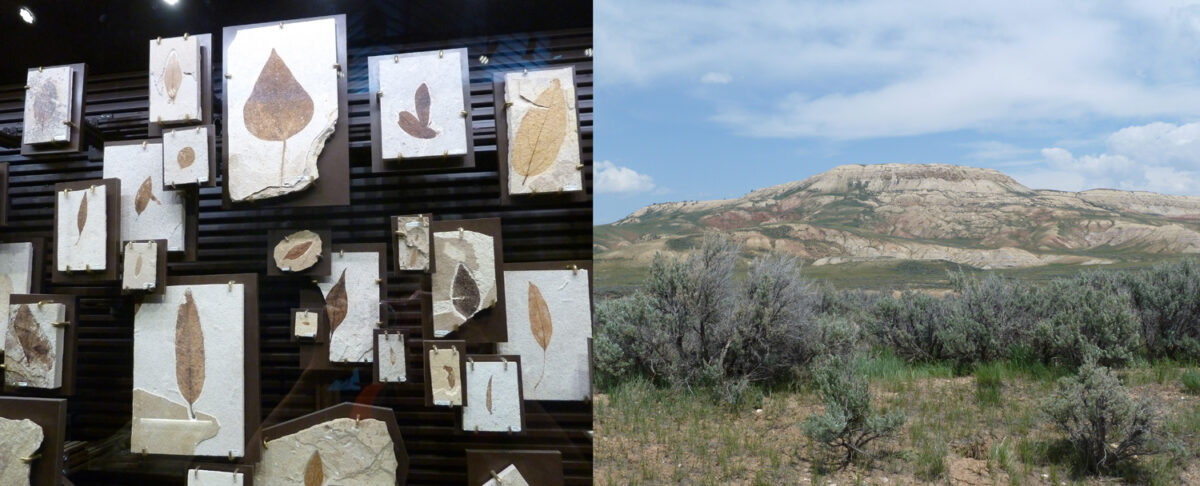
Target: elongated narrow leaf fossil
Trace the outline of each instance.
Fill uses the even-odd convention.
[[[83,230],[86,225],[88,216],[87,207],[87,193],[84,193],[77,213],[77,225],[78,235],[76,245],[81,241]]]
[[[185,169],[191,166],[195,161],[195,150],[190,146],[184,146],[177,154],[176,160],[178,165],[181,169]]]
[[[304,486],[322,486],[324,479],[324,466],[319,451],[314,451],[307,463],[304,474]]]
[[[178,310],[175,337],[176,376],[180,392],[183,397],[188,403],[189,417],[195,419],[194,403],[199,397],[203,389],[205,381],[205,355],[204,336],[197,308],[191,290],[187,289],[185,293],[185,302],[180,305]]]
[[[134,272],[134,276],[140,276],[142,268],[143,263],[143,259],[141,254],[139,254],[135,262]]]
[[[330,326],[330,336],[335,331],[345,318],[347,314],[348,303],[345,280],[347,270],[343,269],[339,279],[327,294],[325,308]]]
[[[533,388],[538,387],[545,375],[547,355],[547,349],[550,343],[553,332],[553,326],[548,306],[540,290],[533,282],[528,282],[528,306],[531,331],[535,340],[543,350],[543,365],[541,375]]]
[[[396,351],[395,344],[389,344],[388,348],[389,352],[389,360],[391,365],[394,366],[396,365],[398,360]]]
[[[173,48],[168,55],[162,78],[165,87],[169,102],[173,102],[182,84],[183,76],[177,52]]]
[[[415,116],[411,113],[407,111],[402,111],[399,115],[398,124],[405,132],[414,137],[424,139],[430,139],[435,137],[439,133],[430,127],[430,117],[431,97],[426,83],[422,83],[415,92],[414,97],[415,110],[417,112]]]
[[[153,185],[152,176],[148,176],[141,184],[135,196],[134,204],[136,213],[139,215],[146,209],[150,201],[153,201],[157,204],[161,205],[161,201],[153,194]]]
[[[478,285],[466,266],[460,263],[457,268],[456,273],[452,281],[451,299],[455,308],[464,319],[468,319],[472,317],[478,309],[480,302],[480,293]]]
[[[248,131],[257,138],[267,141],[282,141],[280,176],[280,184],[283,183],[286,166],[286,140],[297,134],[312,120],[314,112],[314,102],[310,95],[298,82],[287,65],[273,48],[253,87],[252,91],[243,108],[244,123]]]
[[[492,399],[493,393],[493,382],[494,376],[489,376],[489,379],[486,391],[486,397],[485,404],[489,415],[493,414],[493,403]]]
[[[288,250],[284,257],[284,260],[293,260],[303,255],[313,245],[313,241],[308,241],[299,244],[295,246]]]
[[[52,359],[51,354],[53,350],[51,344],[38,324],[28,305],[22,304],[19,308],[11,324],[15,335],[23,352],[26,363],[38,363],[43,366],[51,365]]]
[[[548,170],[554,163],[566,137],[567,108],[563,90],[558,79],[554,79],[551,86],[540,93],[529,110],[524,114],[519,125],[512,150],[511,166],[518,175],[524,176],[522,183],[526,182],[529,177],[538,175]]]

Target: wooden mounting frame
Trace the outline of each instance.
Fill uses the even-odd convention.
[[[263,447],[270,441],[300,432],[304,430],[330,421],[342,418],[360,419],[365,418],[379,420],[385,423],[394,445],[397,462],[397,485],[402,486],[406,485],[410,461],[393,409],[349,402],[344,402],[276,425],[264,427],[261,432],[261,439],[256,445],[256,449]],[[256,457],[262,457],[261,453]]]
[[[503,278],[503,248],[501,218],[486,218],[482,219],[432,221],[430,239],[431,249],[436,246],[434,240],[434,233],[456,231],[460,228],[493,236],[494,260],[496,268],[497,303],[491,308],[483,310],[464,322],[457,330],[448,334],[445,338],[461,339],[471,343],[486,343],[507,341],[505,294]],[[431,339],[435,336],[433,317],[433,304],[423,308],[423,336]]]
[[[88,190],[91,186],[105,185],[106,196],[105,200],[107,225],[106,232],[106,255],[105,270],[92,272],[82,271],[63,272],[58,270],[57,259],[58,261],[57,246],[52,249],[52,258],[51,279],[54,284],[108,282],[120,279],[119,256],[119,243],[121,239],[120,223],[121,219],[120,206],[120,195],[121,181],[115,178],[56,183],[54,187],[55,201],[54,228],[58,227],[59,210],[57,194],[67,189],[74,190]]]
[[[30,484],[34,486],[59,486],[62,475],[65,439],[67,400],[61,399],[16,397],[0,396],[0,417],[11,419],[28,419],[41,427],[43,435],[42,444],[37,453],[38,457],[32,462],[30,470]]]
[[[17,305],[26,304],[35,305],[41,302],[61,304],[65,306],[65,321],[69,324],[64,328],[62,370],[62,379],[61,388],[49,389],[25,387],[11,387],[5,384],[3,388],[7,392],[22,395],[47,397],[70,396],[75,394],[75,381],[77,358],[76,350],[77,344],[77,328],[79,324],[77,317],[77,299],[76,295],[56,294],[13,294],[10,298],[10,305]]]
[[[498,473],[510,465],[516,466],[530,485],[562,485],[564,480],[562,453],[556,450],[496,450],[466,449],[467,469],[467,484],[481,485],[491,479],[493,473]]]
[[[304,307],[302,308],[292,308],[289,313],[291,334],[290,340],[293,342],[307,345],[312,344],[326,343],[328,340],[328,322],[323,308],[317,307]],[[316,314],[318,319],[317,334],[312,338],[301,337],[296,334],[296,315],[302,312],[308,312]]]
[[[228,68],[229,46],[240,30],[265,27],[276,27],[290,23],[331,18],[335,20],[335,31],[337,60],[343,73],[338,78],[338,116],[333,133],[326,141],[317,161],[318,178],[311,187],[297,193],[255,201],[234,203],[229,196],[229,151],[230,133],[228,129],[223,130],[221,161],[223,166],[222,209],[249,208],[264,206],[289,207],[333,206],[350,205],[349,130],[347,79],[345,73],[350,69],[347,61],[346,14],[333,15],[224,27],[222,33],[222,73],[226,74],[222,81],[222,93],[228,93],[229,73]],[[228,119],[230,111],[228,96],[223,96],[223,116]]]
[[[372,173],[451,170],[475,167],[475,152],[473,140],[473,125],[470,88],[469,57],[467,48],[442,49],[461,52],[463,105],[467,153],[463,155],[405,158],[387,157],[382,152],[382,116],[379,98],[376,94],[380,91],[379,63],[423,55],[427,55],[434,51],[426,51],[374,56],[368,57],[369,87],[370,133],[372,160]]]
[[[25,144],[22,135],[21,146],[21,156],[34,157],[46,155],[56,155],[79,152],[86,147],[84,139],[86,134],[84,116],[85,106],[85,86],[87,75],[87,63],[75,63],[48,67],[56,67],[67,66],[71,68],[73,78],[72,83],[72,98],[70,139],[66,142],[49,144]],[[32,71],[39,68],[32,68],[28,71]]]
[[[424,377],[425,407],[455,407],[455,405],[438,405],[434,403],[432,391],[432,379],[429,355],[435,349],[447,349],[452,348],[458,351],[460,359],[460,372],[458,378],[460,382],[465,384],[466,360],[467,350],[465,341],[459,340],[431,340],[427,339],[422,342],[422,354],[421,359]],[[464,406],[468,403],[466,390],[466,386],[460,386],[462,397],[462,405]]]
[[[200,53],[197,68],[202,73],[200,81],[200,90],[202,115],[200,119],[183,122],[164,122],[160,124],[153,120],[148,120],[148,127],[147,134],[149,138],[160,137],[166,128],[179,128],[194,125],[197,121],[201,125],[213,125],[212,76],[212,33],[187,35],[196,38]],[[215,179],[210,169],[210,179],[213,183],[208,187],[215,187]],[[215,165],[211,163],[216,155],[210,151],[210,168]],[[210,144],[212,137],[216,135],[213,132],[210,136]]]
[[[389,220],[391,228],[391,245],[389,249],[390,258],[397,273],[410,274],[432,274],[435,269],[435,260],[432,236],[433,213],[416,213],[410,214],[389,216]],[[423,271],[419,270],[403,270],[399,268],[398,255],[397,249],[400,242],[398,222],[397,217],[409,217],[411,216],[421,216],[425,218],[429,233],[429,249],[428,253],[429,261],[428,269]]]
[[[194,187],[217,187],[216,174],[216,165],[215,126],[211,124],[188,126],[180,126],[165,131],[161,130],[153,137],[165,139],[166,132],[171,132],[199,128],[207,130],[208,154],[208,160],[205,161],[208,167],[208,182],[184,184],[166,184],[165,175],[165,167],[167,163],[166,151],[164,145],[164,169],[163,184],[164,188],[171,188],[168,190],[181,190]]]
[[[372,378],[375,383],[388,384],[393,384],[410,383],[409,379],[411,367],[409,365],[410,357],[408,350],[410,343],[409,333],[402,329],[398,328],[382,328],[373,330],[373,349]],[[405,363],[405,379],[402,381],[385,381],[381,379],[380,366],[379,367],[380,359],[378,341],[380,335],[400,335],[405,351],[404,357]]]
[[[521,435],[527,433],[526,420],[526,410],[523,389],[523,374],[521,368],[521,360],[519,355],[479,354],[473,354],[465,357],[467,362],[463,370],[463,378],[464,408],[468,405],[466,398],[469,394],[466,389],[472,385],[466,381],[467,369],[475,363],[486,362],[502,362],[515,366],[517,370],[517,386],[521,431],[474,431],[465,429],[464,412],[461,408],[458,412],[459,428],[461,433],[473,435],[485,434],[492,435]]]
[[[296,228],[294,229],[277,229],[268,231],[267,254],[267,263],[266,276],[289,276],[322,277],[329,276],[331,272],[332,231],[327,228]],[[302,271],[290,272],[284,272],[277,267],[274,258],[274,251],[277,244],[282,241],[284,237],[306,229],[317,234],[321,240],[322,250],[317,262],[312,266]]]
[[[123,294],[144,295],[149,294],[160,295],[164,293],[167,279],[167,252],[166,250],[167,240],[163,239],[155,239],[151,240],[129,240],[123,241],[120,247],[122,274],[120,280],[124,280],[124,271],[125,243],[154,243],[156,246],[157,260],[155,282],[155,287],[149,290],[135,289],[125,289],[123,285],[121,290]]]

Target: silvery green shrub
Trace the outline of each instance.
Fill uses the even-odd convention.
[[[881,413],[872,411],[868,380],[857,368],[857,360],[854,356],[840,355],[832,355],[819,358],[814,367],[813,376],[825,407],[823,413],[810,415],[803,424],[803,431],[813,440],[840,453],[842,457],[841,466],[848,465],[856,456],[869,455],[865,449],[871,441],[894,434],[907,421],[903,413],[896,411]]]
[[[1040,403],[1041,410],[1064,435],[1076,454],[1078,465],[1090,472],[1097,473],[1104,472],[1121,463],[1142,455],[1154,454],[1156,450],[1152,447],[1158,431],[1159,415],[1149,398],[1135,399],[1109,369],[1089,361],[1080,367],[1077,375],[1060,378],[1053,393]]]

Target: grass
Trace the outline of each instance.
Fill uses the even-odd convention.
[[[1180,381],[1184,390],[1189,393],[1195,395],[1200,395],[1200,371],[1193,368],[1182,373]]]

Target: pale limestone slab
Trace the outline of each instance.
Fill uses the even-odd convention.
[[[200,48],[195,36],[155,39],[149,40],[149,122],[178,122],[203,119],[201,96]]]
[[[381,150],[385,159],[453,156],[461,156],[467,153],[469,140],[462,112],[464,108],[462,57],[462,50],[416,52],[395,57],[377,58],[380,90],[385,94],[380,99]],[[432,138],[426,138],[420,131],[415,135],[403,129],[399,121],[402,111],[419,118],[415,95],[422,83],[426,86],[430,98],[428,123],[422,126],[431,130]]]
[[[492,432],[521,432],[521,401],[518,387],[520,368],[513,363],[487,361],[470,363],[466,368],[466,381],[467,405],[463,406],[462,422],[464,431]]]
[[[58,271],[105,270],[107,265],[107,238],[107,186],[97,184],[91,190],[57,191],[57,223],[55,237]],[[79,216],[82,204],[86,204],[86,216],[82,230],[79,225]]]
[[[195,455],[242,457],[245,440],[244,325],[244,284],[167,285],[162,295],[147,296],[134,315],[134,361],[133,384],[135,395],[133,411],[133,435],[148,437],[142,447],[132,446],[131,451],[139,452],[143,446],[151,453],[178,454],[193,447]],[[188,404],[181,393],[176,368],[176,325],[187,290],[192,294],[203,335],[205,373],[201,391],[193,406],[197,419],[189,420]],[[210,425],[177,423],[206,421],[217,425],[215,436],[192,443]],[[176,431],[176,440],[156,439],[152,431],[164,428]],[[145,403],[138,403],[139,391],[144,392]]]
[[[329,347],[329,362],[372,362],[373,332],[379,325],[381,318],[380,313],[379,266],[381,257],[378,252],[335,252],[331,258],[331,275],[318,279],[318,286],[325,298],[344,273],[347,302],[347,311],[344,320],[334,329],[334,322],[330,322],[331,331]]]
[[[504,275],[508,332],[508,341],[497,344],[499,354],[520,354],[522,373],[524,378],[523,391],[525,400],[584,400],[591,394],[588,340],[592,335],[590,290],[587,269],[561,270],[505,271]],[[534,337],[530,316],[531,286],[535,286],[550,313],[551,331],[548,345],[544,350]]]
[[[65,122],[71,120],[73,97],[73,75],[70,66],[60,66],[28,71],[24,111],[23,128],[23,144],[61,143],[70,141],[71,129]]]
[[[11,486],[26,486],[30,485],[31,464],[26,463],[21,459],[30,457],[38,451],[43,441],[44,432],[40,426],[26,418],[17,420],[0,417],[0,485]]]
[[[103,177],[121,179],[120,211],[121,215],[121,240],[138,240],[167,239],[167,251],[177,252],[185,250],[185,203],[182,191],[163,190],[163,155],[162,142],[149,140],[144,146],[140,144],[108,145],[104,147]],[[138,195],[147,186],[151,197],[144,199],[140,205]]]
[[[239,472],[196,469],[194,470],[189,470],[187,484],[189,486],[243,486],[245,478],[244,473]]]
[[[163,181],[164,187],[187,184],[201,184],[209,182],[211,159],[212,154],[209,153],[209,139],[213,136],[208,125],[188,128],[183,128],[164,132],[162,145],[163,151]]]
[[[431,378],[430,383],[433,404],[437,406],[458,406],[463,404],[463,378],[460,354],[456,348],[431,348],[428,352],[428,360]]]
[[[573,69],[562,68],[505,74],[505,103],[512,103],[506,110],[508,150],[508,194],[549,193],[563,191],[582,191],[582,172],[577,166],[581,163]],[[522,162],[513,159],[518,146],[517,138],[526,115],[533,110],[547,109],[534,103],[542,93],[554,87],[556,82],[565,100],[566,120],[562,128],[564,137],[554,162],[545,172],[527,177],[518,173],[514,165]]]
[[[255,470],[254,485],[259,486],[282,486],[303,485],[306,467],[315,452],[319,454],[323,467],[324,485],[391,485],[396,483],[398,462],[393,441],[389,433],[385,422],[369,418],[358,421],[348,418],[338,418],[268,442],[262,451],[262,461]]]
[[[397,257],[396,266],[397,271],[425,271],[429,269],[430,231],[428,222],[425,216],[417,215],[396,216],[396,226],[404,235],[398,235],[396,253]]]
[[[276,243],[273,252],[274,263],[278,269],[288,272],[296,272],[306,270],[316,264],[321,256],[323,243],[320,237],[317,233],[307,230],[302,230],[288,235],[283,239]],[[307,245],[304,250],[300,249],[302,245]],[[297,254],[292,254],[293,250],[297,250]]]
[[[502,470],[493,478],[484,483],[484,486],[529,486],[528,482],[521,473],[515,466],[511,464]]]
[[[135,388],[132,393],[133,401],[132,408],[137,416],[157,418],[134,418],[131,434],[131,451],[139,453],[143,450],[161,454],[186,455],[196,455],[196,444],[215,436],[220,429],[220,425],[216,419],[210,415],[197,411],[193,419],[186,407],[160,396]]]
[[[227,69],[226,90],[228,112],[225,118],[228,135],[228,191],[232,202],[269,198],[304,190],[318,178],[317,160],[328,138],[334,131],[339,112],[338,99],[337,40],[335,19],[328,18],[275,25],[239,30],[225,51]],[[268,102],[270,109],[258,118],[246,107],[260,79],[264,81],[261,100]],[[285,83],[288,89],[270,89],[271,80],[284,80],[293,79]],[[255,135],[252,130],[260,134],[272,132],[284,140],[265,139]],[[261,77],[271,60],[271,66],[285,65],[286,69],[267,70],[268,77]],[[260,129],[264,124],[266,119],[275,126]],[[305,97],[311,101],[311,110],[306,109]],[[286,116],[278,116],[282,112],[292,112]]]
[[[122,290],[153,290],[158,285],[157,279],[157,259],[158,255],[157,242],[125,242],[123,251],[124,257],[122,271]]]
[[[376,346],[378,350],[379,364],[379,379],[383,382],[407,382],[406,359],[406,348],[404,336],[400,334],[381,333],[376,336]]]
[[[294,327],[296,336],[303,338],[315,338],[317,334],[319,326],[319,315],[315,312],[302,311],[295,314],[296,323]]]
[[[33,264],[33,244],[29,242],[16,242],[12,243],[0,243],[0,350],[4,347],[8,323],[8,312],[11,294],[27,294],[31,292],[31,279]]]
[[[489,235],[473,231],[434,232],[434,247],[435,269],[432,278],[434,337],[443,337],[454,331],[464,322],[482,310],[490,308],[497,303],[496,268],[494,248],[494,239]],[[473,280],[478,290],[478,305],[464,313],[455,303],[454,286],[455,280],[460,274],[458,270],[461,265]]]
[[[58,322],[66,322],[66,306],[58,303],[46,303],[41,305],[33,304],[9,305],[8,310],[10,324],[6,334],[4,349],[5,365],[4,381],[7,386],[49,389],[56,389],[62,386],[63,356],[65,337],[64,328],[53,325]]]

